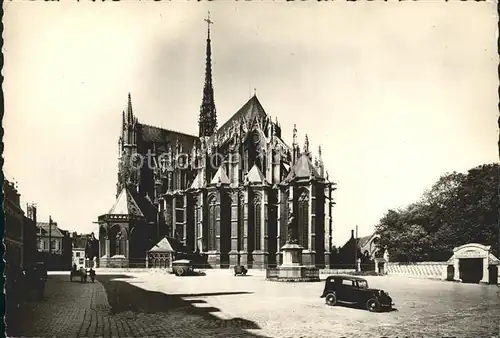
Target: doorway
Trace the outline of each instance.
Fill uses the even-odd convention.
[[[496,265],[491,265],[488,267],[489,273],[489,284],[493,284],[494,285],[498,284],[498,266]]]
[[[463,259],[459,259],[459,269],[460,277],[463,283],[479,283],[483,277],[483,258],[465,258]]]

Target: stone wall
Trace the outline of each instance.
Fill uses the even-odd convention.
[[[414,276],[431,277],[441,278],[446,279],[446,274],[447,262],[423,262],[407,263],[393,262],[385,263],[385,272],[388,274],[394,274]]]
[[[355,269],[320,269],[320,274],[323,275],[327,275],[344,274],[350,274],[355,272]]]

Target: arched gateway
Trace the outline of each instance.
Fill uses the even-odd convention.
[[[471,243],[454,248],[452,257],[448,260],[447,275],[447,279],[461,281],[465,283],[479,283],[498,284],[498,266],[500,262],[490,251],[491,247],[475,243]]]

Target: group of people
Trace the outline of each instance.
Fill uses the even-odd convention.
[[[82,283],[83,282],[87,282],[87,276],[90,276],[92,283],[94,283],[96,275],[95,269],[93,271],[92,267],[88,270],[81,268],[78,270],[76,264],[73,264],[72,271],[71,270],[70,280],[72,280],[73,276],[77,276],[78,274],[81,278]]]
[[[99,243],[95,237],[93,231],[87,238],[85,249],[85,258],[88,262],[90,267],[87,271],[84,267],[77,269],[77,265],[74,263],[71,272],[70,277],[71,281],[74,276],[80,277],[82,282],[87,282],[87,276],[90,276],[92,283],[94,283],[96,275],[95,271],[92,267],[96,264],[95,260],[98,255],[99,247]]]

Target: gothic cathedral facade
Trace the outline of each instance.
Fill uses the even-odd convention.
[[[286,243],[288,218],[292,213],[296,220],[304,265],[322,267],[329,266],[332,237],[332,215],[334,183],[330,181],[324,167],[320,146],[314,160],[307,137],[301,150],[297,141],[297,131],[294,125],[292,145],[283,141],[280,123],[271,119],[255,95],[228,120],[218,127],[212,80],[210,26],[207,39],[205,81],[200,111],[198,136],[181,133],[140,123],[134,114],[130,94],[126,111],[122,115],[122,131],[119,140],[119,166],[116,201],[108,213],[99,216],[100,265],[109,267],[144,266],[147,251],[166,236],[178,240],[189,251],[208,255],[208,264],[213,267],[227,267],[241,264],[255,269],[279,265],[281,261],[281,247]]]

